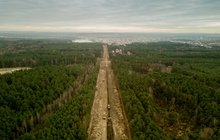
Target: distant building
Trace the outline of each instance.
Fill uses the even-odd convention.
[[[112,54],[115,54],[113,55],[118,54],[122,55],[123,53],[122,49],[118,49],[118,48],[114,50],[112,50]]]
[[[77,40],[72,40],[72,43],[92,43],[93,41],[86,39],[75,39]]]
[[[127,51],[127,55],[129,56],[133,54],[129,51]]]

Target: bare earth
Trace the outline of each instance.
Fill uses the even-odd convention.
[[[16,71],[23,70],[28,70],[32,68],[24,67],[18,67],[16,68],[0,68],[0,76],[1,74],[12,73]]]
[[[106,45],[103,45],[103,57],[100,63],[100,68],[98,76],[97,81],[95,96],[91,113],[91,117],[90,124],[88,131],[88,139],[91,140],[105,140],[110,139],[121,140],[125,140],[130,139],[129,136],[129,130],[126,117],[124,114],[121,101],[120,100],[120,96],[116,87],[113,70],[112,71],[111,64],[109,57],[108,50]]]

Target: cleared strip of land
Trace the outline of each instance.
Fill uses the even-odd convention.
[[[0,68],[0,74],[12,73],[16,71],[23,70],[28,70],[32,68],[26,67],[17,67],[15,68]]]
[[[111,68],[111,63],[109,59],[109,57],[108,50],[106,45],[103,45],[103,57],[100,63],[100,68],[98,76],[97,81],[95,96],[91,113],[91,117],[90,124],[88,131],[89,139],[92,140],[104,140],[111,139],[124,140],[129,139],[129,130],[128,125],[126,119],[125,113],[123,112],[122,103],[120,100],[120,96],[117,89],[116,88],[113,71]]]

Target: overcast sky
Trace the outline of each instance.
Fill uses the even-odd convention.
[[[0,31],[35,31],[74,32],[173,32],[214,33],[220,33],[220,0],[0,0]]]

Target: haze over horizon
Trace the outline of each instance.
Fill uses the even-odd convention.
[[[186,0],[182,1],[178,0],[123,0],[67,0],[63,1],[57,0],[14,0],[12,1],[0,0],[0,31],[26,31],[49,32],[138,32],[142,33],[155,32],[182,33],[220,33],[220,7],[219,9],[220,1],[218,0]]]

